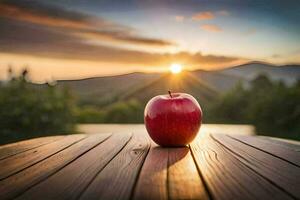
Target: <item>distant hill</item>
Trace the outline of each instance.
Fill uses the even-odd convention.
[[[251,62],[245,64],[225,69],[212,71],[198,70],[186,72],[183,72],[179,75],[174,75],[166,73],[133,73],[115,76],[99,77],[77,80],[62,80],[57,82],[58,86],[62,86],[65,85],[71,88],[79,99],[81,104],[105,106],[120,100],[127,100],[133,98],[145,102],[155,95],[164,94],[169,90],[176,92],[186,92],[191,94],[201,101],[208,101],[220,93],[228,91],[235,86],[238,82],[247,83],[260,74],[265,74],[273,80],[282,80],[287,84],[291,84],[299,79],[300,79],[300,66],[298,65],[276,66],[260,62]]]
[[[163,75],[159,78],[141,87],[136,90],[126,94],[122,96],[121,100],[131,99],[132,98],[137,99],[145,103],[154,96],[167,93],[168,90],[175,92],[183,92],[191,94],[197,99],[201,102],[207,102],[218,95],[218,92],[212,87],[204,81],[200,79],[191,72],[182,72],[180,75],[166,74]]]
[[[75,94],[82,104],[90,104],[105,105],[117,100],[118,98],[126,93],[136,89],[143,85],[155,80],[162,75],[158,73],[150,73],[152,74],[144,73],[131,73],[127,74],[114,76],[101,77],[91,78],[76,80],[66,80],[58,81],[57,84],[59,87],[64,85],[68,87],[73,90]]]
[[[239,77],[243,79],[248,81],[253,79],[254,78],[259,74],[265,74],[269,76],[272,80],[281,80],[290,85],[291,84],[295,82],[299,79],[300,79],[300,65],[293,65],[277,66],[265,63],[259,62],[251,62],[245,64],[221,70],[215,71],[224,74]]]
[[[227,74],[222,73],[218,71],[210,71],[200,70],[196,70],[190,73],[194,74],[199,80],[200,80],[204,82],[209,85],[213,88],[219,92],[223,92],[227,91],[231,89],[239,82],[245,82],[245,79],[241,77],[233,75]]]

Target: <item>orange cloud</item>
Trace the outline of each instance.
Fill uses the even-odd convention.
[[[228,16],[230,13],[228,11],[224,10],[219,10],[221,11],[217,11],[216,14],[223,16]]]
[[[62,27],[75,28],[88,28],[90,25],[86,22],[82,20],[74,20],[66,19],[58,17],[54,17],[35,13],[29,10],[28,10],[11,5],[0,4],[0,16],[15,19],[32,23],[50,26]]]
[[[50,8],[44,5],[31,8],[29,4],[22,5],[6,4],[0,3],[0,15],[1,19],[0,28],[0,45],[1,43],[0,53],[19,55],[26,55],[45,58],[68,60],[81,60],[91,62],[106,62],[111,63],[144,66],[165,66],[176,61],[191,66],[205,65],[210,66],[222,65],[238,61],[242,58],[235,57],[229,57],[214,55],[204,55],[199,52],[195,54],[188,52],[182,52],[173,54],[169,53],[152,53],[144,51],[126,49],[122,48],[118,45],[96,44],[88,41],[99,37],[99,41],[103,41],[125,43],[137,45],[160,46],[168,46],[177,45],[172,42],[160,39],[144,37],[137,34],[129,27],[118,24],[99,18],[72,11],[68,11],[60,8]]]
[[[201,29],[206,31],[213,32],[219,32],[223,31],[219,26],[211,24],[203,24],[205,25],[201,25]]]
[[[50,31],[47,27],[38,29],[36,26],[25,26],[15,21],[6,24],[2,23],[1,25],[0,38],[1,47],[0,52],[5,53],[34,56],[44,58],[72,60],[81,60],[99,62],[106,62],[146,66],[164,66],[174,62],[183,63],[190,66],[196,66],[203,65],[210,66],[223,65],[238,61],[242,58],[234,57],[214,55],[204,55],[199,52],[194,54],[189,52],[171,53],[152,53],[143,51],[133,50],[102,45],[95,45],[91,43],[82,42],[77,36],[63,33],[65,32]]]
[[[208,20],[216,18],[217,14],[219,16],[228,16],[230,13],[226,10],[222,10],[214,12],[211,11],[199,12],[193,15],[192,18],[194,20],[199,21],[204,20]]]
[[[175,15],[175,19],[177,22],[181,22],[184,21],[185,17],[180,15],[176,16]]]
[[[205,20],[214,19],[215,17],[215,16],[212,12],[208,11],[204,12],[201,12],[197,13],[194,15],[192,17],[193,20],[197,20],[197,21],[201,20]]]
[[[139,45],[152,46],[175,46],[178,45],[170,41],[160,39],[148,38],[141,37],[133,34],[127,33],[122,33],[114,31],[104,31],[92,30],[84,29],[73,34],[75,35],[86,38],[91,39],[96,39],[108,41],[112,42],[123,43]]]
[[[26,7],[13,4],[0,3],[0,16],[10,19],[21,21],[25,22],[49,27],[54,30],[63,28],[66,34],[75,35],[83,39],[90,38],[94,38],[104,39],[111,42],[124,43],[136,45],[161,46],[175,46],[176,44],[172,42],[165,40],[140,36],[137,34],[135,34],[133,29],[129,27],[96,17],[72,11],[68,11],[60,8],[54,7],[56,8],[42,6],[41,9],[34,9],[30,7]]]

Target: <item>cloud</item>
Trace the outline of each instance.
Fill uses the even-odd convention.
[[[42,25],[49,26],[61,27],[70,28],[87,28],[91,26],[90,19],[89,17],[79,13],[71,11],[64,10],[60,8],[54,7],[49,8],[42,4],[38,3],[39,7],[34,4],[22,5],[23,1],[17,2],[14,1],[10,2],[2,2],[0,5],[0,16],[23,21]],[[34,7],[29,7],[29,5],[32,6]],[[103,20],[103,24],[105,23]]]
[[[93,39],[103,40],[112,42],[123,43],[133,44],[137,45],[154,46],[162,47],[163,46],[176,46],[177,44],[173,42],[165,40],[141,37],[136,35],[131,34],[121,33],[118,31],[107,31],[89,30],[83,29],[73,34],[84,38]]]
[[[201,64],[212,65],[216,65],[234,62],[240,60],[241,60],[241,58],[225,56],[211,55],[204,55],[200,52],[195,53],[183,52],[178,52],[180,53],[172,54],[163,54],[164,58],[168,60],[168,62],[172,61],[172,60],[176,61],[190,65],[197,65]]]
[[[102,62],[106,62],[128,64],[135,64],[143,66],[156,66],[169,65],[169,63],[176,62],[184,63],[189,66],[206,65],[212,66],[215,65],[222,65],[232,63],[240,60],[242,58],[211,55],[204,55],[199,52],[194,54],[187,52],[182,52],[173,54],[169,53],[152,53],[118,48],[107,46],[95,45],[81,41],[76,36],[67,34],[62,30],[60,31],[48,29],[46,26],[42,28],[34,24],[25,24],[21,22],[12,20],[8,24],[7,20],[0,19],[1,30],[0,35],[0,52],[14,54],[29,55],[39,57],[59,59],[81,60]]]
[[[216,14],[222,16],[228,16],[230,13],[226,10],[219,10],[221,11],[217,11]]]
[[[219,32],[223,31],[222,28],[216,25],[210,24],[204,24],[200,26],[201,29],[209,32]]]
[[[184,21],[185,17],[180,15],[176,15],[178,16],[175,16],[175,20],[178,22],[180,22]]]
[[[228,16],[229,14],[230,13],[226,10],[222,10],[218,11],[205,11],[196,13],[192,16],[192,20],[200,21],[204,20],[208,20],[216,18],[218,16]]]
[[[275,54],[271,55],[271,59],[272,58],[276,59],[279,58],[283,57],[279,54]]]
[[[206,12],[200,12],[193,15],[192,18],[193,20],[197,20],[197,21],[201,20],[205,20],[214,19],[215,17],[215,16],[212,12],[208,11],[204,11]]]
[[[136,45],[163,46],[175,46],[176,44],[170,41],[160,39],[144,37],[137,34],[135,30],[129,27],[119,24],[97,17],[73,11],[66,10],[59,7],[51,6],[39,2],[31,3],[24,3],[25,1],[5,1],[0,4],[0,17],[40,25],[56,30],[61,31],[61,29],[72,35],[81,36],[86,39],[91,38],[95,38],[106,39],[113,42],[126,43]]]
[[[169,53],[154,53],[117,47],[105,44],[96,44],[88,41],[95,40],[110,42],[124,43],[137,45],[158,46],[162,47],[177,45],[172,42],[165,40],[140,36],[132,28],[88,15],[55,7],[48,7],[44,5],[32,4],[28,5],[0,3],[0,53],[7,53],[17,55],[26,55],[44,58],[71,60],[77,60],[126,64],[145,66],[161,66],[168,65],[173,62],[179,62],[190,66],[207,65],[211,66],[216,65],[223,65],[241,60],[241,58],[212,55],[204,55],[199,52],[194,54],[189,52]]]

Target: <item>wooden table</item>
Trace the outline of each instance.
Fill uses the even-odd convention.
[[[300,199],[300,145],[292,144],[274,139],[251,136],[246,136],[214,134],[201,134],[189,147],[177,148],[161,148],[151,142],[146,132],[130,134],[98,134],[58,136],[33,139],[0,147],[0,199],[43,199],[142,199],[251,199]]]

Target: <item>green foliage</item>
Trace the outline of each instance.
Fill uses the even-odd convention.
[[[44,135],[57,134],[61,134],[73,130],[74,114],[74,103],[73,98],[70,92],[67,88],[63,88],[59,89],[54,86],[48,85],[40,85],[40,86],[30,83],[27,75],[28,73],[25,69],[20,77],[11,77],[11,80],[0,85],[0,129],[1,143],[10,142],[18,139],[27,138]]]
[[[76,121],[80,123],[104,123],[105,112],[98,108],[94,106],[84,106],[86,107],[78,108],[76,111]]]
[[[252,81],[249,88],[245,89],[240,85],[220,98],[210,105],[205,114],[209,115],[206,122],[221,123],[247,123],[252,124],[256,127],[258,134],[268,135],[275,137],[280,137],[300,140],[300,84],[295,84],[294,86],[288,87],[281,82],[272,82],[264,75],[260,75]]]
[[[68,88],[48,85],[39,85],[33,84],[28,81],[28,73],[25,69],[21,76],[13,78],[11,70],[10,73],[11,81],[0,83],[0,129],[1,143],[10,142],[16,140],[38,136],[65,133],[69,131],[74,131],[74,122],[81,123],[142,123],[145,103],[134,98],[125,101],[120,99],[111,104],[101,105],[94,103],[95,99],[89,99],[85,102],[78,101],[76,105],[73,97]],[[204,123],[253,124],[256,128],[258,133],[266,135],[300,140],[300,80],[292,86],[287,86],[281,82],[273,82],[269,80],[267,76],[261,75],[256,78],[246,87],[239,83],[230,91],[222,95],[216,96],[215,100],[203,103],[200,98],[201,105],[204,112]]]
[[[144,106],[136,100],[132,99],[126,102],[118,102],[112,105],[106,110],[105,121],[105,122],[110,123],[142,123],[143,121],[143,114]]]
[[[91,106],[79,107],[77,110],[76,114],[77,122],[80,123],[143,123],[143,115],[144,105],[143,105],[138,101],[134,99],[130,99],[129,101],[120,101],[112,104],[106,107],[101,109],[96,106]]]
[[[281,83],[275,84],[266,91],[261,88],[251,88],[258,92],[256,99],[252,98],[253,102],[249,105],[248,109],[249,117],[249,121],[255,125],[258,132],[269,135],[279,137],[284,137],[292,139],[296,139],[300,140],[300,86],[287,87]]]
[[[246,116],[245,118],[246,114],[245,108],[248,104],[248,100],[245,96],[246,90],[243,88],[242,83],[238,83],[235,88],[219,97],[214,101],[207,105],[203,105],[204,118],[204,122],[217,123],[221,123],[240,124],[247,123]]]
[[[300,140],[300,81],[289,87],[280,82],[273,82],[264,75],[257,76],[246,88],[240,82],[230,91],[215,98],[215,100],[205,104],[200,100],[201,105],[204,112],[204,123],[218,123],[241,124],[252,124],[256,127],[258,134],[268,135],[275,137],[280,137]],[[78,115],[78,122],[83,123],[142,123],[143,119],[144,103],[134,99],[127,101],[119,101],[103,108],[96,107],[82,108]]]

